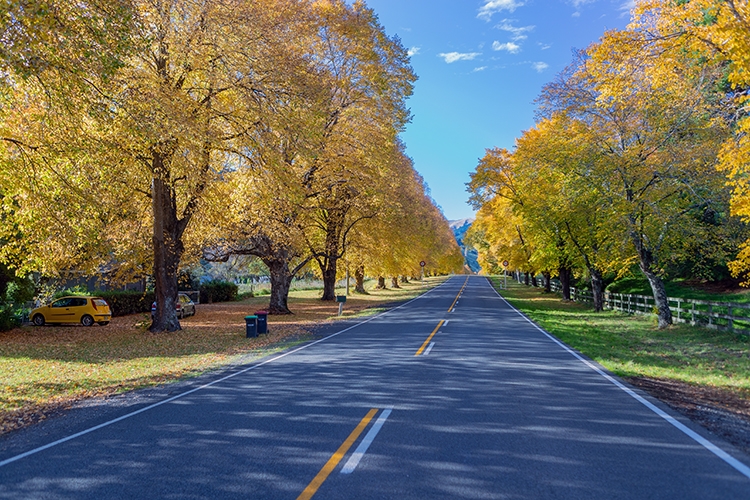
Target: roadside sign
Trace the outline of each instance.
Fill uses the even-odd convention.
[[[504,260],[502,264],[503,266],[507,268],[509,266],[509,262],[506,260]]]
[[[426,264],[425,261],[421,261],[420,264],[421,267],[425,267]]]

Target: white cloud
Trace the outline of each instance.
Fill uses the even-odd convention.
[[[515,0],[485,0],[485,4],[480,8],[477,17],[489,21],[493,14],[506,10],[512,12],[517,8],[525,4],[523,1]]]
[[[501,51],[503,50],[507,51],[512,54],[518,53],[520,50],[520,46],[512,42],[505,43],[501,43],[497,41],[495,41],[492,46],[493,50],[497,51]]]
[[[596,1],[597,0],[570,0],[569,3],[571,4],[577,9],[582,6],[589,3]]]
[[[553,46],[550,44],[538,43],[539,49],[542,50],[547,50],[551,48]]]
[[[449,53],[443,53],[437,54],[441,57],[444,58],[445,62],[449,64],[459,61],[464,60],[472,60],[481,55],[481,53],[467,53],[451,52]]]
[[[512,37],[512,40],[517,41],[525,40],[527,37],[526,33],[533,31],[535,28],[535,26],[516,27],[511,24],[511,21],[506,19],[496,26],[497,29],[511,33]]]
[[[474,68],[473,72],[480,72],[485,70],[489,67],[485,66],[481,66],[481,67]]]
[[[407,52],[408,56],[411,57],[419,54],[420,52],[420,47],[418,47],[414,46],[416,47],[411,47]]]
[[[621,5],[619,9],[623,14],[623,16],[628,15],[630,15],[631,11],[636,7],[636,3],[635,0],[627,0]]]
[[[532,67],[539,73],[541,73],[549,67],[548,63],[542,62],[534,62],[536,63],[532,63]]]

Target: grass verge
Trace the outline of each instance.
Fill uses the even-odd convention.
[[[541,290],[508,281],[509,289],[500,291],[508,301],[547,331],[619,376],[679,381],[693,385],[728,390],[744,399],[750,399],[750,339],[744,335],[686,325],[675,325],[663,330],[657,329],[654,318],[643,316],[633,316],[611,311],[596,313],[585,305],[561,301],[560,295],[545,293]],[[494,285],[499,288],[500,279],[493,278]]]
[[[368,295],[351,294],[345,304],[343,317],[338,318],[338,304],[319,300],[320,290],[295,291],[290,294],[289,306],[295,315],[269,317],[269,333],[252,339],[246,339],[244,317],[267,306],[268,297],[254,297],[238,302],[197,305],[197,314],[181,321],[183,331],[152,335],[146,330],[150,322],[148,315],[144,314],[114,318],[109,325],[92,327],[68,326],[22,327],[0,334],[0,434],[31,424],[84,398],[104,396],[190,377],[236,362],[239,358],[251,355],[262,357],[313,337],[315,327],[326,322],[375,314],[386,309],[388,304],[407,300],[442,282],[446,278],[427,278],[424,283],[416,282],[402,285],[401,289],[371,290]],[[342,296],[345,290],[336,290]]]

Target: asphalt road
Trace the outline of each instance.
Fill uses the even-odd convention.
[[[116,398],[104,405],[80,409],[0,440],[0,498],[68,499],[161,498],[187,499],[254,498],[543,499],[547,498],[596,499],[735,499],[750,498],[750,459],[617,380],[542,332],[502,300],[483,277],[457,276],[419,298],[362,323],[331,327],[331,336],[278,356],[189,382]]]

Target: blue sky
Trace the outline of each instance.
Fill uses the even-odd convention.
[[[425,178],[433,197],[450,220],[472,217],[474,212],[466,203],[465,183],[488,147],[513,148],[515,138],[534,124],[534,101],[545,83],[549,82],[572,61],[572,49],[581,49],[598,40],[605,30],[625,28],[634,1],[622,0],[367,0],[367,4],[375,11],[388,34],[399,36],[412,55],[412,65],[419,77],[409,105],[414,116],[403,137],[416,168]]]

